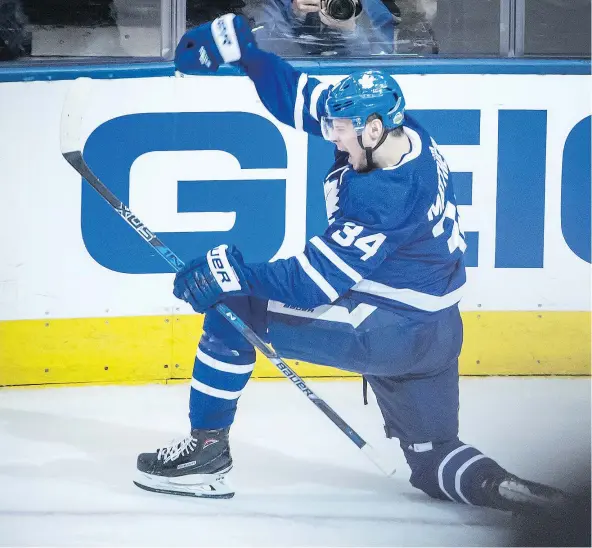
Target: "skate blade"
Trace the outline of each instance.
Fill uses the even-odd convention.
[[[502,482],[499,487],[499,492],[504,498],[513,502],[524,504],[529,504],[542,509],[552,509],[557,508],[566,503],[565,498],[559,494],[551,492],[546,496],[536,494],[526,486],[521,485],[514,482]]]
[[[133,482],[137,487],[148,491],[167,494],[200,498],[217,499],[215,498],[228,499],[233,497],[235,492],[226,479],[225,475],[230,469],[214,474],[192,475],[168,478],[161,476],[152,475],[137,471],[136,478]]]

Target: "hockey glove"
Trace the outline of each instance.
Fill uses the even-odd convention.
[[[181,39],[176,49],[175,56],[175,68],[183,73],[192,74],[215,73],[220,65],[224,63],[231,63],[239,61],[249,49],[256,47],[253,36],[246,18],[240,15],[226,14],[209,23],[203,24],[186,32]]]
[[[210,308],[228,296],[235,295],[249,295],[249,289],[246,279],[242,272],[241,267],[244,263],[240,252],[233,246],[221,245],[209,251],[205,257],[198,258],[187,265],[175,277],[173,294],[178,298],[190,304],[197,313],[204,313]]]

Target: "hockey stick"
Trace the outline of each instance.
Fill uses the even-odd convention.
[[[178,272],[184,267],[183,261],[170,249],[124,204],[116,197],[92,171],[83,158],[80,140],[81,124],[92,86],[92,80],[88,78],[78,78],[72,83],[63,106],[60,130],[60,139],[61,151],[64,158],[114,209],[124,220]],[[396,472],[391,464],[384,462],[374,448],[370,445],[341,418],[327,403],[313,392],[306,384],[283,360],[278,354],[224,304],[219,303],[215,307],[234,327],[296,386],[388,477]]]

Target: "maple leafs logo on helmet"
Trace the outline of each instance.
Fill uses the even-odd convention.
[[[362,88],[367,89],[372,88],[374,85],[375,80],[373,76],[374,75],[368,74],[370,73],[365,73],[359,81],[360,84]]]
[[[386,130],[391,130],[402,125],[404,120],[405,102],[401,88],[391,76],[381,71],[374,70],[358,71],[345,78],[334,87],[329,93],[325,104],[326,119],[348,118],[352,120],[356,132],[361,133],[369,116],[376,114],[380,116]]]

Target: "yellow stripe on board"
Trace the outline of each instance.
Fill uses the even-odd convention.
[[[191,376],[194,354],[203,324],[202,316],[156,316],[8,321],[0,321],[0,386],[88,383],[115,383],[169,382],[176,379],[187,379]],[[460,364],[460,373],[466,375],[590,375],[591,316],[589,312],[555,312],[464,312],[465,342]],[[332,368],[313,365],[305,362],[289,361],[302,377],[342,377],[355,375]],[[281,373],[259,354],[253,376],[257,378],[282,377]]]

